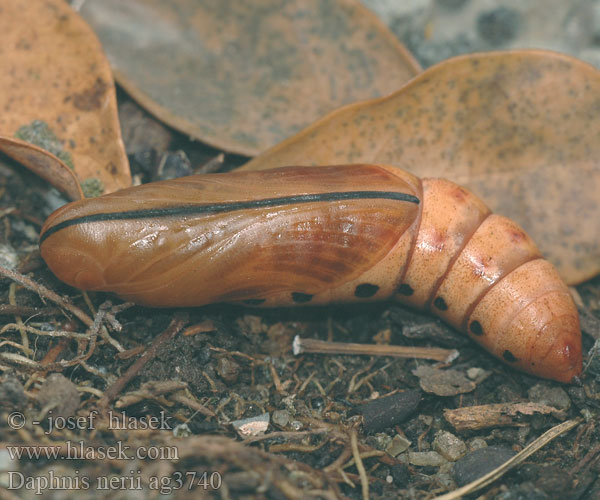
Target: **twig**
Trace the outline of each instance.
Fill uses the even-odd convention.
[[[29,341],[27,333],[24,329],[24,325],[22,319],[20,315],[15,315],[17,327],[21,335],[22,346],[21,348],[23,352],[27,355],[31,357],[33,353],[29,346]],[[9,290],[9,305],[16,306],[16,283],[11,283]]]
[[[352,451],[356,467],[358,471],[361,482],[363,500],[369,500],[369,485],[367,475],[360,454],[358,447],[356,430],[352,428],[350,435],[350,439]]]
[[[520,463],[554,439],[573,428],[582,422],[578,419],[574,419],[562,423],[550,429],[541,436],[531,443],[520,452],[508,460],[502,465],[476,480],[458,489],[451,492],[435,498],[434,500],[454,500],[476,491],[492,483]]]
[[[329,432],[324,427],[323,429],[319,429],[307,431],[277,431],[262,435],[254,436],[247,438],[242,441],[245,444],[250,444],[261,441],[272,439],[286,439],[290,440],[303,438],[307,436],[318,435],[323,434]]]
[[[79,319],[87,326],[91,326],[93,323],[93,319],[79,308],[70,303],[56,293],[42,285],[35,282],[29,278],[17,272],[11,270],[3,266],[0,266],[0,274],[20,284],[26,288],[33,291],[42,297],[47,299],[57,304],[70,312]]]
[[[53,315],[57,313],[60,309],[53,307],[45,307],[41,308],[25,306],[5,304],[1,304],[0,307],[0,315],[18,315],[23,316],[46,315]]]
[[[564,411],[549,406],[531,402],[522,402],[518,403],[505,403],[484,405],[470,406],[454,409],[444,409],[444,418],[458,431],[471,430],[477,430],[491,427],[506,426],[519,426],[526,425],[520,421],[523,415],[532,415],[536,413],[545,414],[550,414],[564,418]]]
[[[196,400],[181,393],[176,393],[171,395],[170,399],[174,401],[182,404],[187,406],[196,411],[197,412],[193,414],[199,413],[207,417],[211,418],[215,418],[218,416],[214,412]],[[189,421],[192,417],[187,419]]]
[[[453,350],[438,348],[414,347],[397,346],[376,344],[365,344],[334,342],[324,341],[315,339],[303,338],[296,336],[293,342],[293,354],[297,355],[305,353],[326,354],[362,355],[377,356],[385,356],[411,358],[429,359],[448,363],[455,359],[459,354],[457,350]]]
[[[183,327],[187,321],[187,315],[182,313],[176,313],[174,318],[165,331],[155,338],[150,346],[129,368],[120,378],[105,391],[104,395],[98,402],[98,407],[107,407],[109,404],[141,369],[148,361],[156,356],[157,352],[162,345],[174,337]]]

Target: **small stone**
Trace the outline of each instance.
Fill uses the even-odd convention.
[[[226,356],[218,359],[216,372],[225,382],[230,383],[235,383],[238,379],[241,369],[240,365]]]
[[[52,412],[52,417],[68,417],[74,415],[80,403],[80,396],[75,384],[61,374],[57,373],[53,373],[47,377],[45,381],[40,388],[37,398],[38,402],[41,407],[49,407]]]
[[[392,441],[392,437],[385,433],[376,433],[375,435],[366,437],[366,440],[369,445],[379,450],[386,450],[389,445],[390,445]]]
[[[553,386],[543,383],[539,383],[529,389],[528,396],[530,401],[549,406],[561,410],[568,410],[571,405],[571,401],[568,395],[562,387]]]
[[[453,462],[459,459],[467,453],[467,447],[464,442],[452,433],[445,431],[439,431],[435,436],[433,443],[433,449],[446,459]]]
[[[491,44],[496,45],[500,45],[508,42],[515,38],[518,31],[520,20],[519,13],[515,10],[502,6],[489,11],[484,12],[479,15],[477,22],[477,27],[480,37]]]
[[[492,372],[477,367],[473,367],[468,369],[466,373],[468,378],[478,384],[490,376]]]
[[[408,390],[403,392],[369,401],[356,407],[355,412],[363,417],[363,427],[366,432],[377,432],[387,428],[392,427],[406,420],[417,408],[421,399],[421,395],[420,391],[412,390]]]
[[[280,427],[286,427],[288,424],[290,420],[290,415],[288,411],[286,410],[277,410],[273,412],[272,419],[274,424]]]
[[[385,451],[394,457],[407,450],[411,446],[411,441],[402,436],[398,434],[393,437],[391,441],[386,448]]]
[[[453,469],[453,475],[456,482],[460,487],[471,482],[486,474],[511,458],[516,454],[512,449],[494,446],[488,447],[476,450],[468,454],[456,462]]]
[[[294,420],[290,422],[290,426],[293,430],[298,431],[302,429],[303,427],[303,423],[297,420]]]
[[[438,467],[446,463],[446,459],[445,459],[438,453],[434,451],[429,451],[425,452],[409,452],[409,461],[412,465],[421,466],[429,466]]]
[[[456,485],[452,476],[453,463],[447,463],[439,467],[439,469],[435,475],[437,483],[441,484],[449,490],[455,489]]]
[[[176,425],[173,429],[173,435],[180,438],[187,437],[193,435],[193,433],[187,423],[181,423],[183,424]]]
[[[467,446],[470,453],[471,452],[480,449],[485,448],[488,446],[486,441],[482,438],[478,437],[474,437],[467,442]]]
[[[231,424],[241,437],[244,438],[260,435],[265,433],[268,427],[270,420],[270,416],[268,412],[257,416],[238,420],[231,422]]]

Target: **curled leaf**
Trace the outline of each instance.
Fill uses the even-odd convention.
[[[26,142],[16,139],[0,136],[0,151],[25,166],[52,185],[56,188],[71,200],[78,200],[84,197],[81,187],[75,175],[71,169],[57,157],[46,150]]]
[[[381,163],[395,165],[422,177],[444,177],[470,188],[495,211],[519,222],[534,239],[546,257],[556,265],[562,277],[570,284],[578,283],[594,276],[600,272],[600,132],[600,70],[571,57],[547,51],[516,50],[456,57],[430,68],[391,96],[346,106],[328,115],[296,135],[255,158],[242,168],[261,169],[287,165],[318,165],[348,163]]]
[[[131,182],[128,163],[121,138],[117,114],[115,91],[110,67],[95,34],[64,0],[13,0],[2,2],[0,20],[0,109],[0,133],[4,138],[3,147],[9,147],[7,154],[14,157],[16,149],[21,162],[29,154],[34,161],[26,166],[37,168],[47,165],[53,165],[52,171],[42,176],[50,181],[60,168],[56,162],[33,148],[26,154],[24,144],[17,141],[9,145],[11,137],[34,144],[48,151],[66,165],[73,168],[75,176],[85,186],[91,183],[100,184],[106,193],[129,186]],[[73,198],[79,189],[58,187]]]
[[[262,0],[241,2],[233,0],[127,0],[104,0],[84,3],[81,13],[96,30],[105,47],[119,83],[143,106],[169,125],[202,141],[224,150],[247,155],[254,155],[291,135],[327,112],[347,103],[391,93],[421,70],[410,54],[379,20],[356,0]]]

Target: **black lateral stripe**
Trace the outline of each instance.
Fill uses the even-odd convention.
[[[62,229],[75,225],[94,222],[166,217],[221,213],[241,210],[262,208],[314,202],[326,202],[365,199],[386,199],[419,204],[419,199],[413,195],[399,192],[371,191],[352,191],[348,192],[318,193],[245,201],[199,205],[182,205],[164,208],[136,210],[110,213],[101,213],[84,216],[64,221],[53,226],[40,236],[40,244],[51,235]]]

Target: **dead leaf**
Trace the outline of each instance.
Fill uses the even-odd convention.
[[[128,0],[105,0],[101,2],[86,1],[81,11],[100,36],[114,69],[117,80],[139,103],[172,127],[223,150],[248,155],[254,155],[291,135],[327,112],[346,103],[387,94],[397,89],[421,70],[412,56],[378,19],[356,0],[259,0],[242,2],[233,0]]]
[[[459,394],[471,392],[476,388],[476,384],[468,379],[462,372],[455,370],[443,370],[428,366],[423,365],[412,371],[413,374],[419,378],[420,387],[426,392],[435,394],[439,396],[453,396]]]
[[[546,51],[518,50],[456,57],[428,69],[397,92],[387,97],[347,106],[332,113],[246,164],[243,169],[254,170],[290,165],[319,165],[349,163],[379,163],[396,165],[422,177],[444,177],[470,188],[496,212],[512,218],[522,225],[569,284],[579,283],[600,273],[600,204],[597,199],[600,188],[600,71],[574,58]]]
[[[71,200],[78,200],[84,197],[78,180],[73,171],[54,155],[39,147],[20,140],[8,137],[0,136],[0,151],[28,168],[64,194]]]
[[[0,110],[0,132],[7,140],[1,141],[5,147],[12,137],[32,143],[48,151],[74,170],[85,191],[113,191],[131,185],[128,162],[121,139],[117,113],[115,91],[110,68],[98,40],[92,31],[64,0],[0,0]],[[56,161],[33,152],[27,153],[21,142],[15,142],[9,147],[19,149],[22,162],[30,154],[34,164],[41,165],[40,158],[59,169]],[[76,190],[63,188],[74,199]],[[49,178],[57,171],[54,170],[43,177]],[[2,150],[14,157],[8,150]]]

